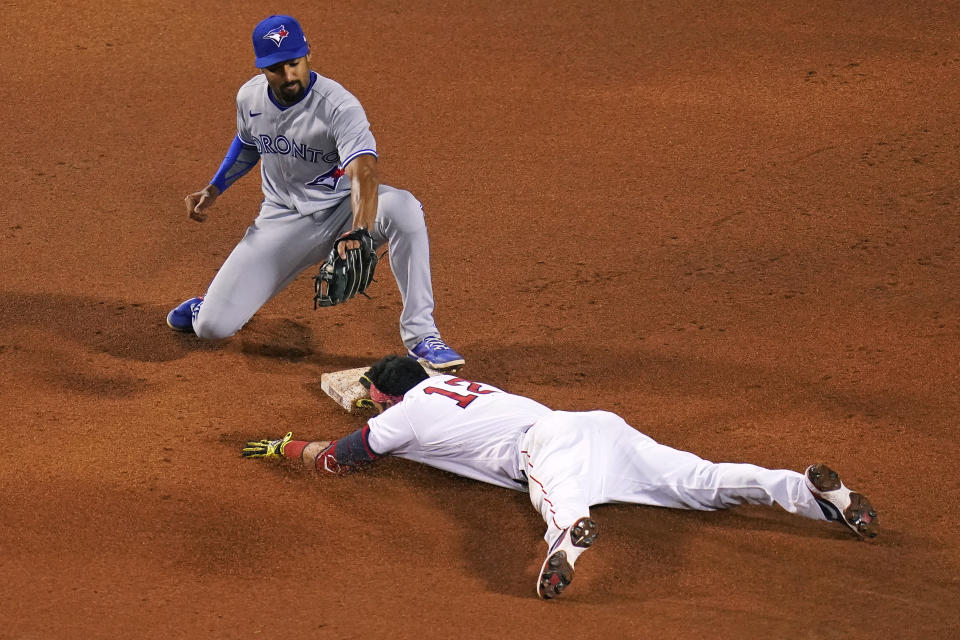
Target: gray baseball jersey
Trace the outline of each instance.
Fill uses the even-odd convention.
[[[358,100],[337,82],[311,71],[311,83],[302,99],[290,107],[279,104],[267,88],[267,79],[262,75],[256,76],[242,86],[237,95],[237,133],[242,143],[256,147],[261,159],[262,184],[265,201],[280,208],[296,210],[303,216],[334,207],[351,187],[342,170],[355,157],[365,154],[376,155],[376,144],[364,111]]]

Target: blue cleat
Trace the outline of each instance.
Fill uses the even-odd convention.
[[[417,360],[422,365],[438,371],[452,372],[465,364],[464,358],[450,347],[438,336],[431,336],[424,339],[411,349],[408,350],[409,355]]]
[[[176,331],[188,333],[194,333],[193,325],[193,321],[196,317],[203,300],[203,296],[188,299],[176,307],[168,313],[166,320],[167,325],[172,329]]]

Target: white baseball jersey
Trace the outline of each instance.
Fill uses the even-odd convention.
[[[451,375],[442,375],[428,378],[406,393],[403,401],[369,420],[369,446],[379,454],[388,454],[412,460],[470,478],[513,489],[526,490],[519,450],[520,438],[538,419],[551,413],[550,409],[530,399],[507,393],[491,385],[474,383]]]
[[[262,190],[267,204],[308,215],[331,208],[340,202],[350,190],[349,180],[344,178],[343,168],[357,156],[367,154],[376,155],[376,144],[364,111],[359,101],[337,82],[311,71],[311,81],[302,98],[293,105],[285,106],[278,103],[269,90],[265,75],[259,74],[243,85],[237,94],[237,135],[243,143],[256,147],[261,159]]]

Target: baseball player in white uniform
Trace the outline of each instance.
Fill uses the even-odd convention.
[[[208,339],[228,338],[245,325],[255,312],[307,268],[325,261],[338,237],[355,229],[366,228],[376,245],[388,244],[391,267],[401,293],[403,309],[400,319],[401,337],[411,356],[436,370],[452,370],[464,365],[463,357],[443,342],[433,318],[434,302],[430,270],[428,236],[421,204],[408,192],[378,183],[376,144],[360,102],[341,85],[310,70],[310,50],[299,23],[290,16],[273,15],[258,23],[252,35],[256,66],[263,72],[242,86],[237,95],[237,135],[210,185],[184,199],[190,217],[201,222],[219,195],[260,161],[263,197],[258,216],[213,279],[205,295],[186,300],[167,314],[169,327]],[[339,244],[340,253],[360,245],[353,240]]]
[[[301,460],[307,469],[337,474],[360,467],[386,455],[394,455],[498,486],[529,492],[531,501],[546,523],[547,553],[535,586],[540,597],[548,600],[558,595],[573,581],[576,558],[596,541],[598,525],[590,516],[590,506],[605,503],[630,503],[686,509],[717,510],[739,504],[780,505],[785,511],[813,519],[839,521],[860,537],[875,537],[878,525],[877,512],[863,495],[849,490],[825,464],[813,464],[803,473],[787,470],[772,470],[749,464],[714,463],[658,443],[628,425],[621,417],[605,411],[575,412],[554,411],[530,399],[491,386],[448,375],[428,377],[419,364],[409,357],[387,356],[367,371],[372,399],[385,409],[363,428],[335,441],[295,441],[289,432],[282,439],[248,442],[241,455],[248,457],[284,457]]]

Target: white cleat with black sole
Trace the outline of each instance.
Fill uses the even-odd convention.
[[[873,538],[877,536],[879,523],[877,511],[865,496],[848,488],[841,482],[837,473],[824,464],[819,463],[809,466],[805,472],[806,484],[815,497],[824,514],[829,520],[841,522],[861,538]]]
[[[595,542],[598,534],[598,527],[596,522],[587,517],[582,517],[570,527],[564,530],[558,539],[553,543],[541,568],[537,584],[537,594],[542,599],[548,600],[559,596],[574,579],[574,564],[578,556]]]

